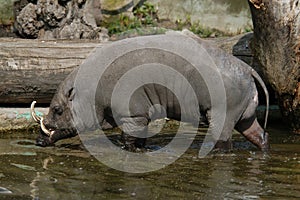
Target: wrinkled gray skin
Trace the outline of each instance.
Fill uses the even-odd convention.
[[[192,86],[196,93],[199,104],[199,109],[195,113],[200,113],[200,122],[219,123],[210,119],[211,104],[210,97],[207,87],[203,79],[199,73],[192,68],[186,60],[177,58],[171,53],[148,50],[140,50],[138,54],[132,54],[127,58],[117,61],[107,70],[98,86],[95,100],[98,120],[102,129],[106,129],[116,127],[116,124],[121,124],[125,127],[132,127],[131,131],[136,131],[135,126],[141,125],[145,126],[149,123],[150,119],[161,117],[162,110],[158,109],[149,114],[149,109],[155,104],[159,104],[164,107],[168,118],[180,120],[180,107],[173,93],[160,85],[152,84],[145,85],[134,93],[131,99],[131,116],[126,116],[122,104],[122,98],[112,109],[110,99],[112,91],[117,81],[124,73],[131,68],[123,60],[135,60],[136,66],[145,63],[162,63],[168,66],[172,66],[186,77]],[[248,140],[261,149],[264,150],[269,148],[268,135],[257,121],[255,111],[258,104],[258,97],[254,77],[262,85],[265,91],[268,103],[268,94],[264,84],[256,72],[245,63],[202,40],[198,38],[193,38],[203,46],[214,60],[221,73],[224,83],[226,93],[226,97],[219,97],[227,100],[227,116],[223,130],[217,146],[222,147],[231,138],[232,130],[235,129],[245,136]],[[73,122],[73,114],[77,112],[71,112],[72,102],[78,98],[83,98],[83,94],[74,87],[74,82],[78,69],[75,69],[61,84],[51,103],[49,112],[43,121],[46,128],[54,132],[50,137],[41,132],[37,139],[37,145],[44,146],[48,146],[53,144],[60,139],[72,137],[78,134]],[[145,139],[138,139],[123,133],[124,145],[127,150],[133,150],[137,147],[143,147],[145,143]],[[129,117],[134,118],[134,123],[127,121]],[[84,106],[89,107],[91,102],[87,101]],[[112,118],[112,110],[117,114]],[[87,128],[92,129],[93,126],[98,127],[92,124]],[[190,116],[195,116],[192,112]],[[193,122],[193,118],[189,121]]]

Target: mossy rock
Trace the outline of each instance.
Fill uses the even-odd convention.
[[[107,15],[117,15],[126,12],[131,12],[134,7],[139,4],[145,2],[145,0],[102,0],[101,2],[102,14]]]

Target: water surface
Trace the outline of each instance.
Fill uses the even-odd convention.
[[[202,137],[197,139],[187,153],[174,163],[161,170],[145,174],[128,174],[111,169],[101,163],[94,158],[82,147],[78,138],[59,142],[56,147],[38,148],[33,145],[35,134],[20,134],[2,135],[0,139],[0,199],[135,199],[275,199],[300,199],[300,137],[290,133],[283,127],[278,127],[274,125],[269,128],[272,139],[272,150],[266,155],[247,143],[239,134],[234,136],[234,148],[232,152],[226,153],[212,153],[204,159],[196,158]],[[159,145],[171,139],[171,134],[155,137],[150,143]],[[1,194],[10,192],[12,194]]]

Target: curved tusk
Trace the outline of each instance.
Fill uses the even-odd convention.
[[[50,137],[52,135],[51,131],[48,130],[45,126],[43,122],[43,121],[44,120],[42,116],[40,120],[40,125],[43,132]]]
[[[35,122],[40,123],[41,119],[38,115],[37,117],[37,114],[35,112],[35,108],[34,107],[36,103],[36,101],[33,101],[31,104],[31,108],[30,106],[31,111],[31,115]]]

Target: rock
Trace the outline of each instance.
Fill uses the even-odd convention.
[[[101,0],[87,0],[87,1],[83,9],[82,18],[85,23],[90,26],[95,27],[99,26],[102,20],[101,6],[100,1]]]
[[[21,10],[18,14],[15,26],[16,29],[21,36],[29,38],[37,38],[45,40],[50,39],[97,39],[101,41],[106,41],[109,39],[107,30],[99,27],[102,19],[101,8],[101,0],[37,0],[36,4],[32,3],[28,3],[24,8],[18,4]]]
[[[65,25],[62,29],[58,31],[58,33],[55,37],[55,38],[62,39],[98,39],[102,41],[107,41],[108,39],[108,35],[106,38],[107,32],[105,32],[105,29],[101,29],[102,28],[95,27],[92,29],[88,26],[82,23],[79,19],[75,19],[70,25]]]
[[[62,28],[58,36],[57,37],[61,39],[78,39],[82,38],[88,34],[90,30],[87,26],[81,23],[80,20],[76,19],[69,25],[67,25]]]
[[[41,16],[44,23],[47,25],[51,27],[55,27],[59,25],[59,23],[66,15],[66,8],[65,8],[58,3],[57,0],[39,0],[37,4],[37,9],[36,11],[37,15]]]
[[[31,3],[28,4],[23,8],[19,15],[17,16],[15,26],[16,30],[18,31],[21,36],[31,38],[36,38],[38,35],[39,31],[44,25],[43,21],[39,21],[38,18],[38,16],[36,12],[37,10],[37,6]]]
[[[132,17],[134,8],[138,7],[144,4],[147,0],[117,0],[119,1],[111,0],[102,0],[101,3],[102,21],[106,22],[104,23],[109,23],[117,19],[116,17],[121,14],[124,15]]]

